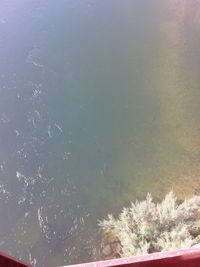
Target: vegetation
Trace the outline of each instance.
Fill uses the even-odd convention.
[[[180,248],[187,248],[200,242],[200,197],[196,197],[186,200],[179,204],[173,192],[169,192],[161,203],[154,203],[150,194],[147,195],[146,200],[139,202],[131,203],[131,207],[124,208],[116,220],[112,215],[108,215],[108,219],[103,220],[99,222],[99,225],[103,231],[109,232],[112,236],[116,236],[119,240],[121,245],[121,251],[120,256],[128,256],[137,255],[161,251],[167,251]]]

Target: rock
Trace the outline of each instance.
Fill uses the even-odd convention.
[[[101,233],[101,242],[100,257],[106,260],[115,258],[119,258],[121,256],[122,252],[122,247],[120,242],[119,239],[110,232],[108,231],[102,230]]]
[[[112,250],[115,254],[120,256],[120,255],[122,252],[122,247],[120,243],[121,242],[114,242],[110,244],[110,245],[112,249]]]
[[[112,248],[111,248],[110,244],[105,245],[102,249],[102,252],[103,256],[110,256],[112,252]]]

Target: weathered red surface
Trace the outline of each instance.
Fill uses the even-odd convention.
[[[31,267],[31,266],[27,264],[13,258],[3,253],[0,253],[0,267]]]
[[[165,252],[149,254],[144,256],[140,256],[125,258],[111,260],[88,263],[74,265],[70,265],[67,267],[107,267],[111,266],[116,267],[167,267],[200,267],[200,248],[190,248],[192,249],[178,250],[171,252]]]
[[[192,249],[178,250],[171,252],[167,252],[155,253],[142,256],[131,257],[127,258],[115,259],[111,260],[80,264],[74,265],[68,265],[68,267],[112,267],[168,267],[200,267],[200,248],[190,248]],[[32,267],[27,264],[17,260],[11,257],[1,253],[0,256],[0,267]]]

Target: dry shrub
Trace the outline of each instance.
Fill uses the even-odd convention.
[[[148,194],[145,200],[140,202],[131,203],[131,206],[123,209],[118,218],[114,218],[112,215],[108,215],[108,218],[99,222],[101,229],[108,231],[118,238],[120,241],[122,248],[121,256],[129,256],[145,254],[160,251],[167,251],[182,248],[187,248],[199,242],[200,242],[200,197],[194,197],[185,201],[180,204],[177,203],[176,197],[172,191],[165,196],[164,200],[160,203],[154,203],[150,194]]]

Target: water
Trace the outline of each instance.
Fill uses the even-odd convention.
[[[125,205],[137,198],[141,199],[150,191],[158,200],[172,188],[181,199],[199,193],[200,129],[200,94],[199,90],[200,34],[200,1],[168,0],[113,0],[109,1],[83,0],[20,0],[2,0],[0,4],[0,198],[0,250],[27,261],[34,266],[53,266],[95,260],[94,248],[98,243],[98,220],[103,218],[109,213],[117,213]]]

